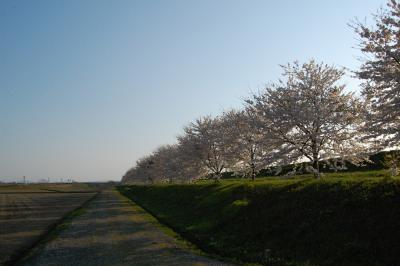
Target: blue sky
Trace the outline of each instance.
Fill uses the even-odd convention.
[[[347,0],[325,1],[315,0],[293,1],[184,0],[180,1],[118,1],[103,0],[33,1],[1,0],[0,5],[0,181],[17,180],[24,176],[31,180],[49,177],[53,180],[72,177],[79,181],[100,180],[119,180],[126,170],[132,166],[138,158],[150,152],[159,145],[173,142],[185,124],[202,115],[219,113],[223,110],[240,106],[242,99],[268,82],[278,80],[280,73],[279,65],[295,60],[304,61],[311,58],[355,70],[359,64],[356,36],[346,24],[356,17],[372,22],[370,14],[386,3],[382,0]],[[349,77],[344,80],[352,90],[358,91],[357,81]]]

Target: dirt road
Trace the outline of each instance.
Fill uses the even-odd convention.
[[[27,260],[23,261],[23,265],[145,265],[225,265],[225,264],[200,256],[182,247],[174,237],[168,235],[150,218],[148,214],[115,191],[109,190],[100,193],[88,206],[83,214],[73,219],[66,229],[61,231],[58,236],[43,247],[33,252]]]
[[[23,251],[27,250],[39,240],[41,236],[46,234],[50,227],[57,223],[62,217],[81,205],[95,195],[95,193],[69,193],[35,192],[31,193],[27,192],[4,192],[4,189],[0,194],[0,265],[8,264],[17,259]]]

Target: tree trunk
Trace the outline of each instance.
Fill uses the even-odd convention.
[[[215,174],[214,173],[214,178],[215,182],[219,182],[220,181],[221,173],[220,172]]]
[[[394,177],[398,175],[399,171],[397,165],[392,165],[391,170],[390,168],[391,172],[390,170],[391,173],[391,176]]]
[[[319,167],[319,163],[318,158],[315,158],[314,156],[313,160],[314,176],[315,178],[319,178],[320,176]]]
[[[315,142],[312,147],[313,153],[313,160],[314,176],[315,178],[319,178],[320,177],[319,166],[319,161],[317,147]]]
[[[254,162],[251,167],[252,167],[252,171],[251,176],[252,181],[254,181],[256,176],[256,174]]]
[[[255,152],[253,147],[251,150],[250,156],[251,162],[251,168],[252,172],[251,173],[251,178],[254,182],[256,176],[255,165]]]

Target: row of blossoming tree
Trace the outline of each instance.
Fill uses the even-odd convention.
[[[261,91],[249,97],[240,110],[230,110],[216,117],[204,116],[186,126],[182,135],[177,138],[177,144],[162,146],[151,154],[138,160],[135,166],[124,175],[123,182],[184,182],[204,177],[219,179],[224,171],[229,171],[241,176],[254,178],[261,169],[304,161],[310,161],[306,171],[313,173],[317,179],[320,175],[320,161],[331,162],[331,167],[338,169],[346,161],[357,163],[364,162],[369,154],[385,149],[398,147],[400,137],[400,2],[392,0],[387,3],[387,8],[374,15],[375,25],[371,28],[357,21],[351,24],[360,39],[359,44],[361,51],[366,54],[361,67],[355,74],[362,82],[362,96],[358,97],[347,89],[341,82],[346,70],[312,60],[302,64],[296,62],[282,66],[282,78],[277,82],[269,84]],[[398,162],[393,159],[392,174],[396,176]]]

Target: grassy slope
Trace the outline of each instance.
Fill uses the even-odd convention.
[[[285,180],[263,179],[254,182],[235,180],[225,180],[220,183],[207,182],[191,185],[164,185],[119,187],[120,191],[137,202],[152,213],[158,218],[206,251],[229,257],[233,257],[243,261],[265,263],[264,253],[267,248],[271,250],[270,265],[283,265],[282,260],[296,262],[308,262],[318,265],[396,265],[400,259],[400,180],[388,179],[383,171],[368,172],[337,174],[329,174],[321,180],[314,180],[306,176],[296,179]]]

